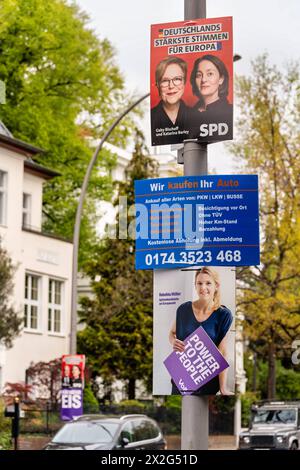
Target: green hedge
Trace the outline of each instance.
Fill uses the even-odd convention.
[[[136,414],[144,414],[156,420],[160,426],[164,434],[180,434],[181,426],[181,407],[179,407],[177,402],[180,397],[176,397],[176,400],[169,406],[170,404],[158,406],[152,403],[144,403],[136,400],[124,401],[118,404],[106,405],[100,405],[100,412],[104,414],[113,415]]]
[[[242,427],[247,428],[249,427],[251,415],[251,405],[259,400],[260,400],[260,394],[258,391],[257,393],[251,392],[245,392],[247,393],[240,395],[241,403],[242,423]]]
[[[0,431],[0,450],[12,450],[12,445],[11,432],[5,431]]]
[[[99,412],[99,404],[93,392],[90,384],[86,384],[83,394],[83,405],[84,413],[95,413]]]
[[[3,401],[0,397],[0,450],[8,450],[12,449],[11,432],[11,419],[9,418],[5,418],[4,415],[5,406]]]

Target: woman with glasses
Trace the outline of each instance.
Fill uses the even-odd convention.
[[[229,76],[226,66],[218,57],[208,54],[197,59],[194,64],[190,79],[193,93],[199,99],[193,108],[191,119],[193,125],[190,131],[190,138],[201,138],[206,141],[215,140],[225,140],[233,138],[232,137],[233,106],[228,102]]]
[[[172,143],[178,143],[188,138],[189,134],[187,122],[189,108],[185,104],[182,100],[184,92],[187,75],[187,65],[185,61],[177,57],[168,57],[160,62],[156,68],[155,75],[156,85],[161,99],[158,105],[151,110],[152,145],[162,145]]]

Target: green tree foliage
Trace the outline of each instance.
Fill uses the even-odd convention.
[[[246,315],[245,333],[253,349],[268,362],[268,398],[274,398],[276,391],[275,374],[276,357],[291,356],[292,341],[300,334],[300,277],[299,268],[300,246],[300,149],[300,105],[299,94],[300,84],[298,67],[294,65],[287,67],[284,72],[269,64],[267,56],[261,56],[253,64],[252,76],[237,78],[237,94],[240,106],[240,117],[238,121],[237,141],[233,148],[234,154],[242,160],[243,171],[247,173],[255,173],[259,174],[260,202],[261,259],[260,266],[242,269],[239,273],[240,290],[239,303],[239,310]]]
[[[135,380],[141,379],[149,386],[151,381],[152,367],[152,272],[146,271],[136,271],[134,261],[134,240],[128,237],[123,239],[106,239],[99,247],[87,269],[91,279],[100,276],[100,281],[92,283],[95,296],[94,300],[84,299],[82,305],[81,319],[86,325],[84,330],[79,333],[78,342],[80,351],[87,355],[89,366],[95,375],[99,374],[106,383],[110,383],[115,379],[125,380],[128,384],[128,399],[135,399]],[[127,168],[125,182],[118,184],[118,194],[115,202],[117,206],[120,196],[127,196],[128,209],[134,201],[134,180],[156,176],[156,166],[152,160],[146,156],[147,152],[144,146],[143,137],[137,130],[135,148],[132,159]],[[128,223],[132,225],[133,215],[128,217]],[[119,229],[121,218],[117,223]]]
[[[7,347],[11,347],[13,339],[17,336],[20,330],[22,319],[14,308],[11,303],[11,298],[13,291],[13,279],[15,268],[6,250],[0,245],[0,342],[4,344]]]
[[[300,375],[299,371],[284,367],[279,359],[276,362],[276,398],[283,400],[292,400],[299,399],[300,393]],[[259,391],[260,398],[264,399],[268,397],[267,376],[268,378],[268,363],[262,360],[258,360],[256,367],[256,387]],[[247,388],[251,394],[251,388],[253,391],[253,369],[250,364],[250,360],[246,361],[246,369],[249,374],[247,372],[248,379]]]
[[[99,40],[89,26],[87,15],[80,11],[74,2],[63,0],[0,0],[0,79],[6,84],[6,104],[0,107],[0,117],[16,138],[22,139],[46,150],[38,159],[38,163],[58,171],[62,176],[54,179],[46,185],[44,196],[45,229],[72,239],[77,198],[92,151],[89,142],[93,138],[102,136],[104,131],[124,106],[124,85],[122,76],[114,61],[114,51],[108,40]],[[102,175],[114,162],[114,157],[104,150],[99,158],[98,171],[94,171],[90,184],[84,219],[82,225],[82,237],[85,241],[80,250],[86,254],[95,237],[95,200],[111,198],[111,179]],[[131,129],[127,120],[111,138],[112,143],[124,143]]]

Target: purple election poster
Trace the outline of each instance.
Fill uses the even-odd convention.
[[[71,388],[67,389],[61,389],[61,419],[66,421],[71,420],[75,417],[81,416],[83,413],[83,390],[79,388]]]
[[[165,360],[164,364],[176,385],[182,395],[189,395],[198,390],[204,385],[218,375],[225,369],[229,367],[229,365],[204,329],[200,326],[190,335],[184,340],[185,346],[184,352],[173,351]]]

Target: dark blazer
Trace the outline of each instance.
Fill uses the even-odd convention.
[[[170,120],[163,107],[163,103],[161,100],[158,105],[151,109],[151,123],[152,141],[152,145],[164,145],[181,143],[184,140],[189,138],[189,124],[188,122],[191,109],[182,101],[180,101],[180,105],[175,124]]]
[[[198,102],[192,109],[190,115],[190,138],[196,138],[202,142],[210,142],[228,140],[233,139],[233,108],[232,104],[228,103],[227,98],[223,97],[212,103],[207,106],[205,111],[200,112],[199,108],[202,102]],[[213,135],[200,135],[209,131],[208,124],[222,124],[222,126],[218,127],[218,131],[211,134]],[[226,127],[227,125],[227,131],[225,134]]]

